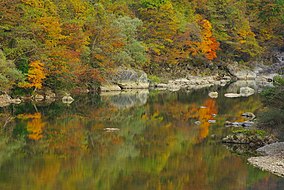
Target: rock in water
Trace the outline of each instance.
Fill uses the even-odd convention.
[[[75,100],[69,95],[67,95],[62,98],[62,102],[66,104],[70,104]]]
[[[245,112],[247,113],[243,113],[242,116],[250,120],[254,120],[256,117],[253,113],[249,112]]]
[[[11,99],[11,103],[16,104],[20,104],[22,102],[21,99],[17,98],[15,99]]]
[[[249,87],[241,87],[240,90],[240,95],[244,97],[247,97],[253,95],[255,92],[255,90]]]
[[[210,98],[218,98],[218,92],[211,92],[208,94]]]
[[[236,93],[227,93],[223,96],[230,98],[236,98],[241,97],[241,95]]]
[[[123,89],[148,89],[150,85],[149,81],[148,80],[147,75],[144,71],[140,70],[126,69],[120,68],[117,72],[116,76],[113,79],[114,83],[119,84],[117,85]]]
[[[196,121],[194,122],[196,125],[200,125],[202,123],[200,121]]]
[[[102,84],[104,85],[100,86],[101,91],[104,92],[117,91],[121,91],[121,89],[118,85],[110,84]]]
[[[34,97],[35,101],[40,101],[44,100],[44,96],[39,94],[36,94]]]

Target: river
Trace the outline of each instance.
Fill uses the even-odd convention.
[[[64,104],[60,101],[46,103],[24,103],[3,108],[0,108],[0,124],[1,128],[0,139],[0,190],[17,189],[39,190],[52,189],[60,190],[85,189],[113,190],[118,189],[130,190],[159,189],[228,190],[276,190],[284,189],[284,179],[258,169],[248,164],[246,154],[238,155],[220,142],[221,137],[228,133],[229,129],[224,127],[224,121],[243,121],[241,114],[245,112],[252,112],[257,114],[263,107],[258,94],[247,98],[228,99],[223,96],[225,90],[221,88],[217,99],[208,98],[209,89],[186,92],[148,91],[133,91],[126,93],[117,93],[97,95],[83,95],[74,97],[75,101],[71,105]]]

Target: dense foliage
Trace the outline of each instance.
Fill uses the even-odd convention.
[[[280,77],[276,77],[274,78],[275,82],[274,83],[275,87],[267,89],[264,91],[262,93],[264,103],[268,106],[266,111],[262,113],[261,118],[260,116],[259,126],[268,129],[272,129],[270,130],[276,131],[281,138],[283,138],[284,128],[284,78]]]
[[[234,60],[248,62],[259,57],[274,48],[283,47],[284,7],[284,0],[278,0],[182,0],[119,0],[115,1],[105,0],[7,0],[0,0],[0,47],[8,61],[12,59],[18,70],[22,72],[27,80],[19,86],[26,88],[36,89],[45,86],[52,88],[69,88],[80,86],[92,87],[103,80],[107,74],[120,65],[142,68],[146,70],[151,70],[171,64],[178,65],[200,63],[207,63]],[[18,72],[15,71],[13,78],[19,78]],[[19,81],[14,79],[10,83]],[[5,67],[1,61],[1,67]]]

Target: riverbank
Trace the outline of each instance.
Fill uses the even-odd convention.
[[[279,176],[284,177],[284,142],[277,142],[279,143],[275,143],[268,145],[267,145],[256,150],[262,155],[257,157],[252,157],[248,159],[249,163],[263,170],[265,170],[273,173]]]

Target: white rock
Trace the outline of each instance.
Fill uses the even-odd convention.
[[[210,98],[218,98],[218,92],[211,92],[208,94]]]
[[[121,129],[117,128],[105,128],[103,129],[107,132],[112,132],[119,131]]]
[[[108,85],[104,85],[100,86],[101,91],[103,92],[114,91],[121,91],[121,89],[118,85],[110,84]]]
[[[75,100],[69,95],[67,95],[62,98],[62,102],[66,104],[70,104]]]
[[[39,94],[36,94],[34,97],[34,98],[36,101],[40,101],[44,100],[44,96]]]
[[[230,98],[236,98],[241,97],[241,94],[233,93],[227,93],[223,96]]]
[[[240,95],[244,97],[247,97],[253,95],[255,92],[255,90],[249,87],[241,87],[240,90]]]

